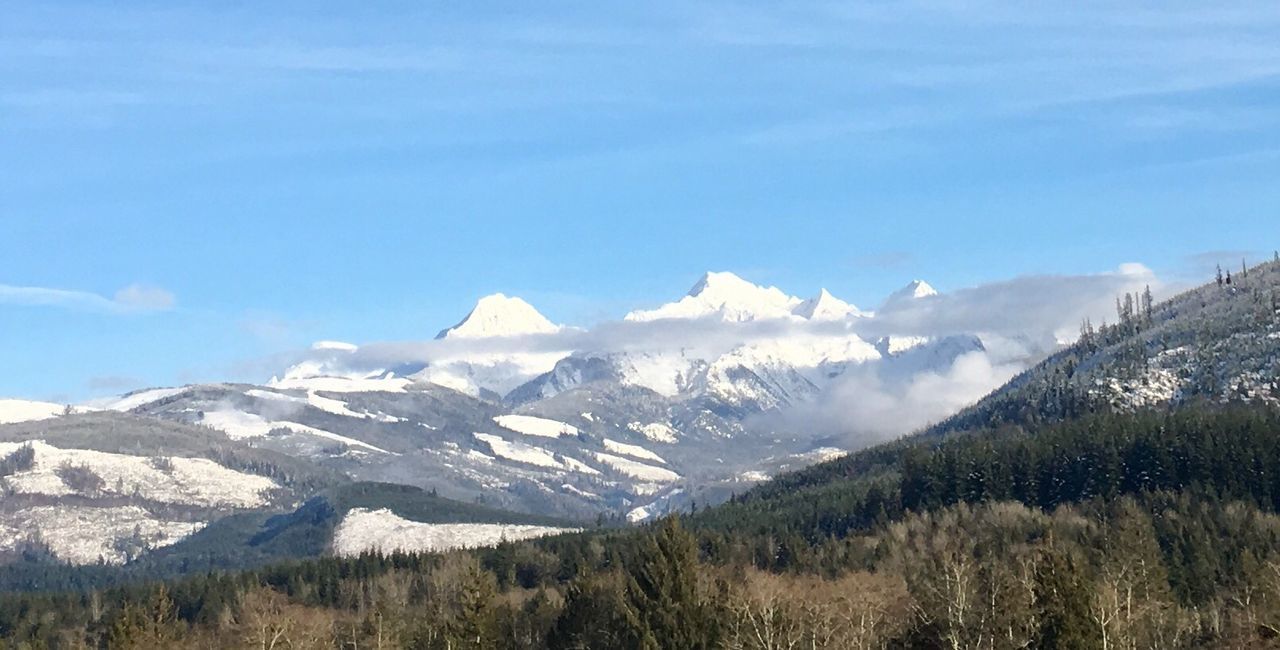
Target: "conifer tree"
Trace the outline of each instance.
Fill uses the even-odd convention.
[[[642,646],[672,650],[690,650],[712,647],[711,623],[697,593],[697,548],[695,539],[681,525],[677,516],[664,519],[656,530],[642,538],[638,552],[632,557],[628,567],[627,601],[642,623]]]
[[[1088,585],[1079,569],[1079,562],[1067,552],[1056,548],[1051,540],[1037,565],[1035,577],[1035,603],[1039,619],[1038,640],[1035,647],[1047,650],[1090,650],[1100,647],[1099,631],[1090,619],[1091,596]]]

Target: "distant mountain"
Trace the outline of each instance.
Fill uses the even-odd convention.
[[[696,502],[715,503],[773,475],[839,454],[825,431],[779,430],[766,417],[815,404],[849,372],[864,370],[890,380],[946,370],[961,356],[985,350],[981,332],[936,338],[890,334],[869,342],[856,332],[878,318],[823,290],[807,301],[726,273],[707,273],[680,299],[589,331],[558,326],[521,298],[497,294],[481,298],[465,318],[419,345],[425,355],[387,362],[386,352],[372,355],[361,345],[334,340],[317,342],[303,359],[262,385],[220,383],[149,389],[83,406],[101,413],[68,416],[63,405],[0,401],[0,418],[29,420],[11,431],[12,453],[35,454],[35,463],[2,480],[13,489],[24,489],[68,513],[72,504],[137,510],[103,511],[146,538],[133,546],[158,550],[232,514],[236,521],[258,521],[309,496],[317,489],[350,481],[397,483],[434,491],[444,498],[576,520],[607,513],[639,521]],[[126,561],[138,554],[122,531],[94,547],[80,539],[90,531],[47,518],[35,526],[47,540],[28,539],[23,529],[34,501],[11,512],[9,533],[0,527],[0,552],[45,543],[64,559]],[[164,478],[171,454],[180,468],[193,456],[220,464],[204,477],[179,473],[181,480]],[[228,479],[227,502],[204,496],[218,472],[242,472]],[[929,299],[936,292],[917,281],[886,302]],[[364,525],[394,530],[401,525],[383,515],[364,513]],[[133,432],[153,425],[167,432],[143,441]],[[53,440],[45,433],[73,425],[77,435]],[[124,466],[149,482],[136,490]],[[214,528],[200,538],[228,539]],[[121,458],[93,456],[91,450],[120,454]]]
[[[554,324],[528,303],[517,297],[508,297],[500,292],[480,299],[473,310],[457,324],[438,333],[436,339],[461,338],[479,338],[513,336],[532,334],[550,334],[560,331],[562,327]]]

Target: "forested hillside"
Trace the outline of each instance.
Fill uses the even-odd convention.
[[[635,529],[576,534],[464,553],[316,560],[239,574],[209,574],[165,585],[43,595],[11,595],[0,601],[0,631],[13,642],[118,647],[260,647],[274,637],[278,647],[581,648],[647,648],[898,647],[1083,648],[1104,647],[1266,647],[1280,621],[1280,413],[1265,407],[1187,407],[1171,413],[1098,415],[1025,433],[990,432],[958,437],[937,446],[909,448],[865,478],[806,488],[792,497],[752,495],[690,517]]]

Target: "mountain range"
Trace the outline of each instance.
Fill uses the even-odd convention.
[[[321,340],[294,363],[263,384],[220,383],[149,389],[76,407],[12,400],[0,404],[0,440],[11,440],[3,476],[6,494],[22,494],[24,500],[7,499],[0,510],[1,549],[17,555],[39,547],[70,563],[131,561],[141,549],[161,549],[229,515],[297,508],[314,490],[360,480],[414,486],[460,501],[579,521],[605,514],[637,522],[696,503],[716,503],[771,476],[843,455],[851,442],[833,432],[805,427],[803,413],[835,394],[846,400],[850,378],[872,378],[890,391],[921,376],[943,374],[968,355],[992,356],[989,343],[996,341],[1003,359],[1025,365],[1052,352],[1044,332],[1031,332],[1011,347],[1009,337],[961,330],[939,335],[888,331],[896,315],[926,306],[946,309],[940,293],[918,279],[891,295],[875,311],[865,311],[822,290],[809,300],[748,282],[730,273],[705,273],[684,297],[586,330],[555,324],[519,297],[487,295],[459,322],[421,343],[360,345]],[[74,540],[106,515],[123,522],[90,548],[72,550]],[[211,500],[208,477],[217,475],[233,494]],[[52,504],[76,504],[75,523],[47,510]],[[204,475],[174,469],[198,460],[212,464]],[[144,482],[129,472],[150,472]]]

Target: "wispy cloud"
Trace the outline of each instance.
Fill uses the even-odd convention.
[[[62,308],[105,313],[139,313],[171,310],[176,304],[176,298],[171,292],[157,287],[135,284],[122,288],[109,298],[93,292],[47,287],[19,286],[0,284],[0,304]]]

